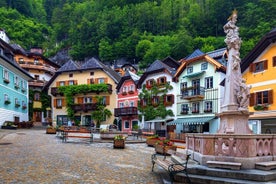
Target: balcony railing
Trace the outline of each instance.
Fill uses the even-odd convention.
[[[204,97],[205,92],[205,88],[203,87],[197,86],[194,86],[190,87],[182,88],[182,98],[185,99],[189,100],[192,99],[196,98],[203,99]]]
[[[114,116],[116,117],[123,116],[133,115],[137,115],[138,113],[137,107],[125,107],[123,108],[115,108]]]
[[[43,70],[51,73],[55,73],[56,71],[57,70],[53,67],[47,64],[45,64],[30,62],[20,61],[19,63],[22,68],[26,69],[30,69]]]
[[[72,105],[72,108],[75,112],[79,111],[88,112],[94,110],[98,109],[97,108],[97,104],[95,103],[89,103],[85,104],[76,104]]]

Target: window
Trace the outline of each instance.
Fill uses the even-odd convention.
[[[207,70],[208,68],[208,64],[209,63],[205,62],[201,64],[201,70]]]
[[[9,74],[8,70],[4,69],[3,73],[3,77],[5,81],[9,82]]]
[[[197,101],[196,103],[192,103],[192,113],[199,113],[199,104]]]
[[[188,86],[187,82],[184,82],[180,84],[181,86],[181,92],[182,96],[188,96],[188,92],[187,88]]]
[[[38,59],[34,59],[34,64],[38,64],[39,60],[38,62]]]
[[[90,72],[90,76],[94,76],[94,72]]]
[[[124,102],[119,102],[119,107],[122,108],[124,107]]]
[[[40,101],[40,92],[39,94],[38,92],[34,94],[34,100],[36,101]]]
[[[134,101],[130,101],[129,104],[130,107],[134,107],[135,105]]]
[[[21,80],[21,86],[22,90],[25,90],[26,89],[25,82],[26,81]]]
[[[18,98],[15,98],[15,105],[20,105]]]
[[[194,79],[196,80],[192,80],[192,84],[193,88],[192,92],[192,96],[196,95],[200,95],[200,79]]]
[[[152,104],[154,105],[158,105],[159,103],[159,96],[154,96],[152,99]]]
[[[94,84],[94,78],[89,78],[91,79],[86,79],[88,80],[88,84]]]
[[[134,85],[130,85],[129,87],[129,91],[134,91],[135,89]]]
[[[58,108],[62,108],[62,99],[56,99],[56,107]]]
[[[272,104],[273,102],[273,90],[265,90],[267,91],[262,91],[254,93],[251,93],[250,96],[250,104],[248,105],[252,106],[259,105],[263,105]]]
[[[213,77],[206,77],[205,80],[205,88],[208,89],[213,88]]]
[[[92,103],[92,97],[84,97],[84,103]]]
[[[206,101],[204,105],[204,112],[212,112],[212,101]]]
[[[24,102],[26,101],[22,101],[22,108],[26,108],[27,106],[28,105]]]
[[[39,80],[39,75],[34,75],[34,79],[37,80]]]
[[[264,61],[259,61],[261,62],[254,63],[250,65],[250,72],[256,73],[257,72],[261,72],[267,69],[267,60],[262,60]]]
[[[125,128],[128,129],[129,127],[129,121],[125,121]]]
[[[24,61],[24,59],[23,58],[19,58],[19,63],[23,63]]]
[[[9,104],[10,102],[10,100],[8,94],[4,94],[4,102],[5,104]]]
[[[159,85],[164,85],[166,82],[166,77],[161,77],[157,79],[158,86]]]
[[[73,73],[70,73],[69,76],[71,79],[73,77]]]
[[[164,97],[165,99],[164,100],[164,104],[165,106],[169,106],[173,104],[174,102],[174,95],[170,94],[169,94]]]
[[[189,110],[188,104],[181,104],[181,114],[187,114]]]
[[[103,78],[98,78],[98,84],[104,84],[105,83],[105,79]]]
[[[59,86],[65,86],[65,82],[64,81],[60,81],[59,84]]]
[[[154,79],[149,79],[151,80],[147,80],[146,83],[146,88],[151,88],[154,84]]]
[[[125,94],[128,90],[128,87],[126,86],[124,86],[123,89],[123,94],[125,91]]]
[[[19,87],[19,77],[17,76],[15,76],[14,81],[14,85],[17,87]]]
[[[193,67],[187,67],[187,74],[193,73]]]
[[[74,85],[74,80],[69,80],[68,83],[68,85]]]

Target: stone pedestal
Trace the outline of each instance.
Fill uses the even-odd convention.
[[[254,133],[250,129],[248,123],[248,118],[250,114],[248,111],[226,111],[224,112],[223,112],[218,115],[220,118],[220,127],[217,133],[236,134],[250,134]]]

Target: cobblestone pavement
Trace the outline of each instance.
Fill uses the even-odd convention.
[[[53,135],[45,133],[45,130],[21,129],[16,130],[0,130],[0,184],[12,183],[16,184],[21,183],[35,184],[39,183],[56,184],[86,183],[99,184],[156,184],[163,183],[158,172],[151,172],[151,155],[155,150],[143,143],[137,144],[126,144],[125,149],[113,149],[113,143],[95,143],[89,144],[87,139],[77,139],[72,142],[66,143],[62,143],[61,139]]]

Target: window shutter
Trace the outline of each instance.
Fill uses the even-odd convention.
[[[255,104],[255,95],[257,94],[253,93],[250,93],[249,102],[249,106],[254,106]]]
[[[110,105],[110,96],[106,96],[106,105]]]
[[[78,85],[78,81],[76,80],[74,80],[74,85]]]
[[[58,82],[56,82],[56,87],[59,87],[60,85],[60,83]]]
[[[65,99],[62,99],[62,107],[65,106],[66,106],[66,102]]]
[[[65,81],[65,86],[68,86],[69,85],[69,81]]]
[[[108,78],[104,78],[104,83],[107,84],[108,82]]]
[[[174,95],[172,95],[172,104],[174,104]]]
[[[90,79],[87,79],[87,84],[91,84],[90,81]]]
[[[95,79],[95,84],[98,84],[98,78]]]
[[[54,104],[53,104],[56,109],[57,103],[57,99],[54,99],[53,103],[54,101]]]
[[[78,97],[77,100],[78,100],[78,104],[83,104],[83,97]]]
[[[249,70],[250,72],[254,72],[255,64],[253,62],[251,65],[250,63]]]
[[[94,97],[92,97],[92,103],[97,103],[97,99]]]
[[[269,90],[268,93],[268,102],[269,104],[273,104],[273,90]]]
[[[158,78],[157,81],[157,85],[161,84],[160,83],[160,78]]]
[[[274,67],[276,67],[276,56],[272,57],[273,68]]]
[[[268,68],[268,63],[267,65],[268,61],[269,60],[265,60],[264,62],[263,60],[264,66],[264,70],[267,70]]]

